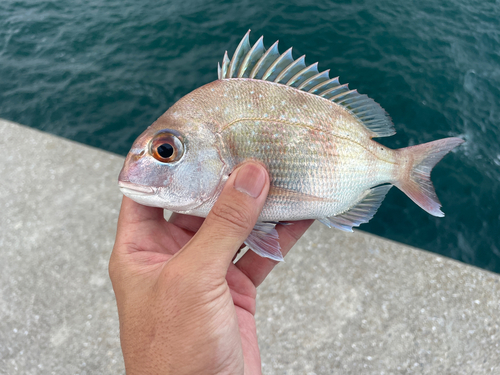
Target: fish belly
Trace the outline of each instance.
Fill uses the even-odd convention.
[[[298,122],[290,122],[262,117],[258,118],[233,121],[220,132],[223,145],[222,155],[225,162],[232,168],[244,161],[252,159],[259,161],[266,165],[270,175],[271,187],[266,204],[259,219],[263,221],[280,221],[323,218],[337,215],[346,211],[357,203],[366,190],[381,183],[390,182],[393,172],[393,167],[391,150],[382,147],[368,138],[360,140],[329,132],[320,131],[313,126]]]

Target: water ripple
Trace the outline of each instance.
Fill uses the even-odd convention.
[[[253,39],[264,33],[266,45],[280,38],[282,48],[295,47],[296,56],[306,53],[308,62],[320,61],[320,68],[329,68],[345,82],[374,98],[389,112],[395,123],[397,135],[380,141],[392,147],[402,147],[452,135],[462,135],[468,142],[437,166],[433,178],[447,216],[443,219],[433,218],[414,205],[407,197],[393,189],[374,219],[362,229],[500,272],[500,200],[498,192],[500,187],[500,51],[500,2],[472,0],[416,1],[278,1],[243,0],[218,2],[197,0],[175,1],[21,0],[2,0],[0,8],[0,116],[117,153],[125,154],[136,136],[179,98],[197,87],[216,78],[216,66],[224,50],[232,52],[242,35],[251,27]]]

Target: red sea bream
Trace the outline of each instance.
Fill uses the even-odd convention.
[[[307,219],[317,219],[327,226],[349,231],[372,218],[391,187],[395,185],[424,210],[435,216],[444,216],[430,179],[431,170],[449,151],[463,142],[461,138],[448,138],[393,151],[371,139],[395,134],[391,119],[375,101],[339,82],[338,78],[329,78],[329,71],[318,72],[317,64],[305,65],[304,56],[293,60],[291,49],[280,55],[276,42],[266,51],[262,37],[251,47],[248,32],[237,48],[231,60],[226,53],[217,74],[219,79],[195,90],[178,101],[134,142],[119,177],[119,186],[124,194],[139,203],[197,216],[206,217],[219,195],[230,173],[242,162],[252,159],[264,163],[270,175],[271,189],[258,223],[245,243],[258,254],[276,260],[282,260],[274,226],[279,222]]]

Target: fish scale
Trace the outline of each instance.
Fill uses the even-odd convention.
[[[349,231],[372,218],[391,187],[395,185],[423,209],[435,216],[443,216],[430,177],[431,169],[449,151],[464,141],[458,138],[448,138],[397,150],[390,149],[371,139],[395,134],[390,117],[376,102],[341,83],[337,77],[331,79],[328,71],[319,72],[317,63],[307,66],[304,56],[294,60],[291,49],[280,55],[276,42],[266,51],[261,37],[252,47],[247,32],[230,60],[226,51],[218,72],[218,80],[197,89],[179,100],[135,141],[119,176],[121,192],[140,203],[168,209],[177,212],[204,217],[210,212],[231,172],[240,164],[248,160],[257,160],[267,167],[271,184],[269,194],[256,226],[245,242],[256,254],[276,260],[282,260],[275,226],[277,222],[307,219],[317,219],[327,226]]]
[[[289,170],[285,180],[278,178],[281,187],[287,187],[287,182],[299,179],[306,181],[310,179],[311,163],[315,163],[317,172],[323,175],[321,184],[312,185],[311,190],[302,192],[324,198],[328,198],[335,194],[340,204],[335,204],[332,212],[338,212],[345,208],[342,204],[358,197],[367,189],[375,185],[390,181],[392,173],[389,166],[371,167],[369,159],[371,155],[375,158],[385,151],[376,146],[362,145],[362,137],[367,138],[367,134],[360,131],[358,123],[351,124],[347,121],[340,121],[338,128],[329,129],[324,124],[334,122],[335,111],[330,118],[323,115],[310,122],[311,113],[324,114],[330,107],[330,103],[315,103],[307,98],[292,98],[290,106],[283,104],[284,110],[279,113],[286,118],[268,116],[265,120],[268,126],[256,125],[259,108],[252,110],[238,105],[230,118],[221,118],[218,122],[224,124],[230,123],[230,135],[226,141],[233,145],[233,155],[240,156],[233,161],[232,166],[236,165],[245,159],[254,158],[269,166],[269,159],[277,157],[273,154],[255,153],[259,144],[274,141],[268,134],[280,134],[273,144],[273,148],[278,154],[278,165]],[[247,85],[258,85],[262,88],[262,82],[236,82],[232,81],[217,81],[218,88],[214,92],[223,91],[227,94],[226,98],[237,96],[243,100],[242,96],[233,94],[233,89],[242,90]],[[274,97],[280,94],[273,91],[280,91],[281,86],[270,84],[263,91],[265,96]],[[307,109],[298,114],[289,115],[297,102],[307,103]],[[290,160],[301,158],[308,163],[300,168],[290,168]],[[254,118],[254,121],[245,127],[246,131],[236,125],[246,120],[237,121],[238,117],[243,119]],[[360,159],[359,152],[366,152],[366,163],[353,163],[349,160]],[[269,168],[271,178],[280,177],[279,169]],[[258,135],[251,141],[252,147],[246,150],[247,141],[252,137],[251,131]],[[222,125],[222,138],[229,132],[227,125]],[[395,163],[388,154],[384,156],[391,166]],[[275,106],[283,101],[278,98],[270,104]],[[385,173],[383,177],[375,172],[381,168]],[[298,119],[294,122],[284,122],[294,116]],[[275,220],[278,218],[269,218],[264,210],[264,219]],[[232,106],[233,101],[238,99],[228,100],[227,106]],[[245,88],[256,93],[259,88]],[[335,173],[346,177],[341,179],[335,177]],[[296,143],[301,144],[300,148],[292,147]],[[301,92],[293,93],[297,95],[309,95]],[[228,153],[227,160],[231,159],[231,153]],[[227,105],[222,101],[221,106]],[[353,131],[348,130],[354,127]]]
[[[253,138],[250,145],[244,141],[252,136],[248,131],[241,128],[254,129],[255,125],[249,123],[248,126],[236,126],[222,133],[223,138],[233,147],[227,153],[233,156],[231,168],[246,160],[251,159],[260,161],[267,166],[273,186],[294,191],[300,191],[319,197],[327,196],[332,187],[327,180],[311,177],[325,174],[330,168],[324,163],[328,158],[328,152],[314,152],[310,149],[299,147],[290,147],[286,139],[301,136],[292,130],[286,136],[276,140],[271,153],[267,151],[268,136],[269,130],[259,128],[258,137]],[[291,216],[294,210],[282,196],[276,196],[271,193],[268,198],[269,202],[262,214],[262,220],[278,220],[285,215]],[[322,168],[311,169],[311,161]],[[281,203],[279,207],[273,201],[278,198]],[[300,190],[297,187],[300,181]]]

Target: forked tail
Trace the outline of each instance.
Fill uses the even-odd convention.
[[[459,138],[453,137],[438,140],[431,142],[397,150],[400,152],[401,169],[398,180],[395,185],[424,210],[434,216],[443,217],[444,213],[440,209],[441,205],[433,187],[430,177],[431,172],[434,166],[450,151],[465,141]]]

